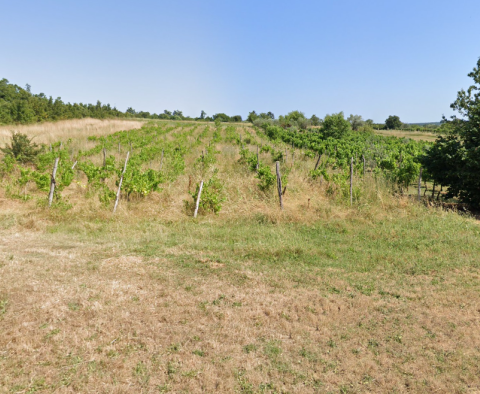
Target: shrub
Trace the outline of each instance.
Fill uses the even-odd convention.
[[[224,190],[223,185],[217,177],[217,170],[214,174],[207,182],[204,183],[200,200],[199,207],[199,211],[204,212],[212,212],[216,214],[221,210],[222,204],[226,199],[224,195]],[[198,184],[194,193],[189,192],[193,199],[193,203],[186,201],[185,204],[187,211],[193,211],[195,206],[199,191],[199,186]]]
[[[34,144],[27,135],[22,133],[14,132],[11,138],[11,143],[4,148],[0,148],[1,151],[7,156],[13,157],[16,161],[24,163],[33,162],[38,154],[43,150],[35,142]]]

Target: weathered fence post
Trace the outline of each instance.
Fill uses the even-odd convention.
[[[103,167],[106,167],[106,150],[107,149],[103,148]]]
[[[285,209],[283,207],[282,188],[281,178],[280,171],[280,163],[278,160],[276,163],[277,187],[278,189],[279,201],[281,210]]]
[[[418,201],[421,201],[421,189],[422,173],[422,167],[420,167],[418,183]]]
[[[319,156],[315,166],[314,171],[317,170],[318,167],[321,159],[322,158],[322,154],[319,154]]]
[[[350,204],[353,205],[353,157],[351,158],[350,171]]]
[[[199,205],[201,197],[201,195],[203,187],[203,179],[200,184],[198,193],[196,203],[194,214],[194,218],[196,218],[198,213]]]
[[[58,156],[55,160],[55,161],[51,177],[50,190],[49,194],[49,198],[48,203],[49,207],[51,206],[53,199],[55,187],[56,182],[55,181],[56,174],[58,166],[59,158]]]
[[[77,165],[77,161],[75,161],[71,168],[73,171],[76,165]]]
[[[128,161],[130,152],[128,150],[125,162],[123,171],[120,179],[116,197],[113,213],[115,213],[116,210],[118,205],[121,191],[121,187],[123,182],[124,175],[126,171]]]
[[[259,169],[259,147],[257,144],[257,157],[256,170],[258,173]]]

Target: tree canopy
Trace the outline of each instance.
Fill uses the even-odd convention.
[[[474,82],[466,91],[462,89],[458,92],[457,97],[450,107],[458,113],[459,117],[455,115],[448,119],[444,118],[445,129],[449,131],[448,136],[440,136],[432,147],[422,159],[422,164],[432,178],[437,184],[448,187],[446,198],[458,197],[463,202],[467,203],[476,208],[480,208],[480,58],[476,66],[468,75]]]
[[[322,131],[325,137],[330,137],[339,139],[345,136],[351,130],[351,126],[349,122],[344,118],[344,113],[340,111],[339,113],[330,115],[326,115],[325,120],[324,118],[323,124]]]
[[[402,127],[402,122],[401,122],[399,117],[395,115],[391,115],[386,119],[385,123],[385,127],[388,129],[394,129],[392,130],[399,129]]]

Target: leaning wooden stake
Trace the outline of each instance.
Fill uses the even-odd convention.
[[[419,177],[418,182],[418,201],[422,200],[421,199],[421,189],[422,173],[422,167],[420,167]]]
[[[281,210],[283,210],[284,209],[283,204],[282,191],[282,187],[280,171],[280,163],[278,160],[276,163],[277,187],[278,189],[279,201]]]
[[[49,207],[51,206],[53,199],[55,187],[56,182],[55,181],[56,174],[58,166],[59,158],[58,156],[55,160],[54,166],[51,177],[50,189],[49,196],[49,204],[48,202]]]
[[[130,152],[127,152],[126,158],[123,171],[121,175],[117,192],[113,213],[115,213],[116,210],[118,205],[121,191],[121,188],[123,180],[124,175],[126,171],[128,161]]]
[[[352,206],[353,204],[353,157],[351,158],[350,173],[350,202]]]
[[[198,213],[199,205],[202,191],[203,187],[203,179],[200,184],[198,193],[196,203],[194,214],[194,218],[196,218]]]
[[[315,166],[314,171],[317,170],[318,167],[321,159],[322,158],[322,154],[319,154],[319,156]]]
[[[77,165],[77,161],[75,161],[71,168],[73,171],[76,165]]]

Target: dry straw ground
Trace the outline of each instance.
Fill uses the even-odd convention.
[[[342,201],[327,196],[326,185],[310,182],[305,175],[313,160],[297,161],[290,174],[284,213],[279,212],[276,199],[258,194],[255,177],[238,162],[238,149],[221,142],[216,146],[221,153],[217,166],[229,197],[219,215],[207,215],[195,220],[186,214],[183,201],[191,197],[186,193],[201,176],[192,164],[202,147],[187,158],[187,173],[163,190],[144,199],[122,202],[115,217],[94,198],[85,198],[84,178],[64,192],[74,207],[69,210],[41,208],[32,200],[24,202],[7,198],[2,188],[0,195],[0,393],[50,392],[133,393],[183,392],[304,393],[422,392],[471,393],[480,391],[480,230],[476,221],[456,213],[422,206],[407,198],[393,197],[388,189],[370,180],[364,185],[365,201],[351,208]]]
[[[134,120],[108,119],[103,120],[88,118],[53,122],[49,122],[27,125],[12,125],[0,126],[0,145],[2,146],[11,139],[11,132],[20,132],[26,134],[33,139],[34,142],[48,144],[56,142],[62,139],[83,140],[88,136],[93,135],[101,136],[122,130],[140,128],[145,122]]]

